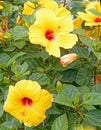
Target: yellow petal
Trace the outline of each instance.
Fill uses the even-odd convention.
[[[41,112],[41,109],[39,112],[38,110],[33,107],[35,106],[33,106],[27,110],[26,111],[25,116],[22,117],[22,119],[25,125],[30,126],[28,127],[32,126],[36,126],[40,124],[40,123],[44,121],[45,117],[46,119],[45,113]]]
[[[58,8],[57,13],[57,17],[64,17],[68,16],[68,19],[71,18],[71,15],[70,11],[63,7],[59,7],[61,8]]]
[[[38,99],[40,96],[41,87],[40,86],[36,81],[26,80],[22,80],[18,82],[17,82],[15,86],[15,89],[19,90],[20,93],[21,91],[21,96],[24,97],[26,96],[27,97],[34,100],[34,101],[38,100]]]
[[[47,2],[47,0],[39,0],[39,4],[43,4]],[[48,2],[54,1],[52,0],[48,0]]]
[[[78,39],[76,35],[74,34],[66,34],[62,36],[60,36],[58,37],[56,42],[57,44],[57,46],[62,47],[66,49],[72,48],[76,43]]]
[[[27,15],[31,15],[34,11],[35,10],[35,6],[32,2],[28,1],[24,3],[24,9],[22,13],[23,14]]]
[[[42,89],[41,93],[41,97],[38,101],[34,103],[34,108],[40,112],[44,112],[43,113],[49,108],[52,106],[53,98],[53,96],[46,90]],[[51,102],[50,103],[50,101],[51,101]]]
[[[29,39],[31,43],[35,44],[39,44],[44,47],[45,47],[47,43],[47,39],[45,37],[45,31],[40,27],[36,25],[32,25],[31,27],[30,25],[29,32]]]
[[[60,17],[57,22],[59,28],[60,28],[59,32],[56,32],[62,34],[64,33],[68,33],[72,31],[73,31],[73,24],[72,19],[67,17],[63,17],[63,18],[60,19]]]
[[[79,29],[82,28],[83,19],[82,19],[79,17],[77,17],[74,21],[74,27],[75,29]]]
[[[58,5],[55,1],[51,0],[43,0],[41,1],[39,0],[39,4],[42,8],[43,7],[47,8],[55,12],[58,10]]]
[[[10,85],[8,94],[7,99],[4,104],[3,108],[4,110],[12,115],[17,118],[20,114],[21,113],[24,111],[24,108],[21,104],[20,100],[21,98],[20,99],[21,95],[20,91],[16,90],[14,86],[11,86]]]
[[[93,9],[98,10],[96,11],[101,12],[101,6],[99,1],[92,1],[94,2],[89,2],[86,6],[86,10]]]
[[[78,12],[80,18],[86,21],[94,21],[95,17],[95,15],[89,12],[88,13]]]
[[[48,29],[53,30],[55,28],[57,20],[56,16],[54,12],[48,9],[43,8],[41,9],[38,11],[37,10],[36,16],[36,20],[35,24],[39,24],[43,29],[48,30]]]
[[[91,21],[93,22],[85,22],[85,26],[97,26],[101,25],[101,22],[97,22]]]
[[[60,57],[60,48],[57,46],[56,46],[54,42],[52,43],[49,42],[46,46],[46,51],[50,54],[48,55],[52,55],[56,57]]]

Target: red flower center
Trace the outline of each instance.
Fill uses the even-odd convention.
[[[93,21],[97,22],[101,22],[101,17],[95,17],[97,18]]]
[[[24,106],[31,106],[32,104],[32,100],[26,97],[24,97],[21,101]]]
[[[46,38],[51,41],[52,40],[55,38],[54,33],[53,31],[49,30],[47,30],[45,34]]]

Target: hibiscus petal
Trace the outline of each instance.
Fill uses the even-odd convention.
[[[49,54],[50,55],[57,56],[55,57],[60,57],[60,48],[53,43],[55,42],[51,43],[53,42],[49,43],[46,45],[46,50]]]
[[[49,29],[51,30],[55,30],[54,29],[56,25],[57,19],[55,13],[51,10],[47,9],[43,9],[43,8],[39,10],[36,14],[36,22],[35,23],[40,25],[44,30],[45,28],[45,31]]]
[[[78,13],[81,19],[82,18],[84,20],[89,22],[94,21],[95,17],[95,15],[89,12],[85,13],[81,12],[78,12]]]
[[[58,37],[56,42],[57,46],[62,47],[66,49],[72,48],[76,43],[78,39],[76,35],[74,34],[66,34],[68,35],[63,35]]]
[[[39,44],[44,47],[45,47],[47,43],[47,39],[45,37],[45,33],[43,29],[42,31],[42,28],[36,25],[32,25],[31,27],[30,25],[29,32],[29,38],[31,42],[31,43],[35,44]]]

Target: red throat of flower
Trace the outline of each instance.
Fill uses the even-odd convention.
[[[101,17],[95,17],[97,18],[93,21],[97,22],[101,22]]]
[[[21,101],[24,106],[31,106],[32,104],[32,100],[30,98],[24,97]]]
[[[45,34],[45,37],[50,41],[54,39],[55,38],[54,33],[53,31],[49,30],[47,30]]]

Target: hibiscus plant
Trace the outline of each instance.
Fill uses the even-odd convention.
[[[0,3],[0,130],[101,130],[101,1],[99,0],[2,0]]]

